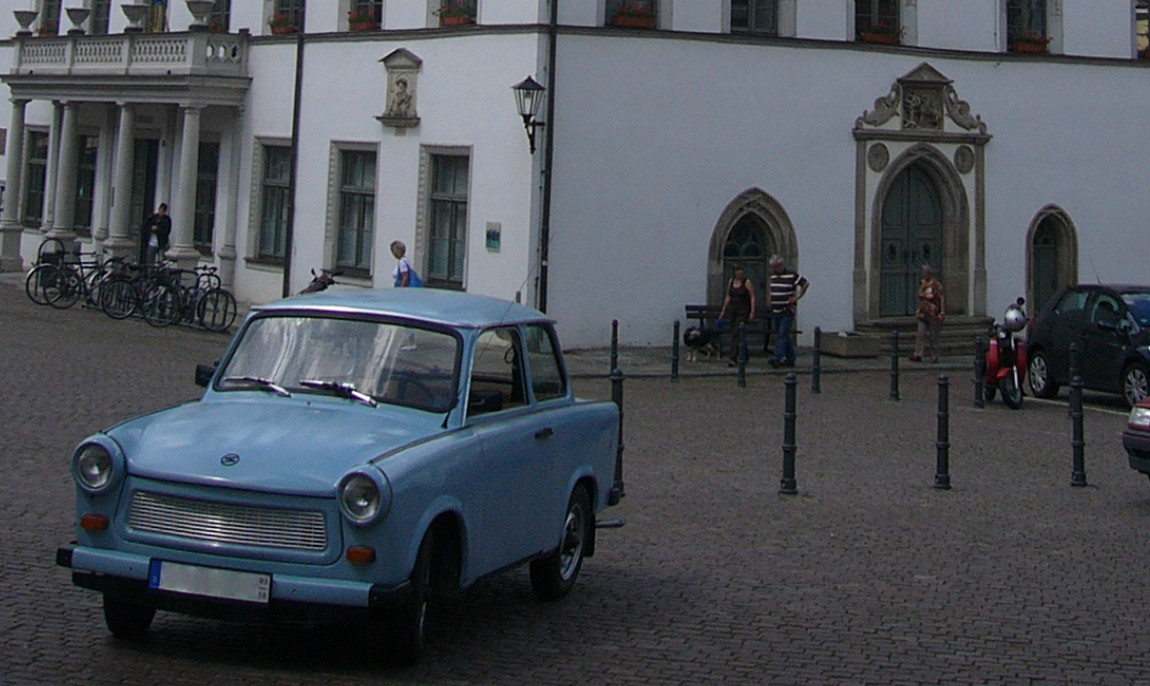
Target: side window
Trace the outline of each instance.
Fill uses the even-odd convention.
[[[477,341],[472,366],[468,397],[468,417],[526,405],[526,399],[521,351],[522,347],[517,330],[513,327],[503,327],[483,331]]]
[[[549,328],[541,326],[528,326],[527,331],[527,351],[532,377],[532,390],[537,402],[565,396],[567,391],[557,354],[557,349]]]
[[[1120,304],[1116,298],[1106,293],[1098,293],[1091,308],[1091,322],[1097,324],[1106,324],[1115,325],[1118,321],[1120,308]]]
[[[1066,292],[1055,307],[1053,311],[1057,314],[1064,316],[1078,316],[1084,308],[1088,295],[1088,291],[1076,290],[1071,290]]]

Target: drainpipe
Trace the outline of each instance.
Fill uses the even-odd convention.
[[[556,64],[557,44],[557,24],[558,0],[550,0],[550,15],[548,27],[548,62],[547,91],[546,140],[544,148],[543,183],[540,236],[540,259],[538,300],[537,307],[542,312],[547,312],[548,278],[548,263],[551,207],[553,154],[554,148]]]
[[[296,204],[300,115],[302,100],[304,56],[304,39],[305,33],[302,16],[297,36],[294,91],[291,137],[290,170],[288,193],[288,210],[285,231],[285,248],[283,268],[282,297],[291,296],[291,278],[292,256],[294,245],[294,226],[296,211]]]

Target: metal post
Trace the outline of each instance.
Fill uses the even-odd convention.
[[[986,368],[986,356],[987,344],[983,337],[979,336],[975,338],[974,375],[974,408],[979,409],[984,409],[984,392],[983,388],[985,380]]]
[[[796,389],[797,381],[794,373],[788,373],[785,378],[784,441],[783,446],[783,472],[779,493],[784,494],[797,494],[797,489],[795,474],[796,430]]]
[[[746,343],[746,324],[740,321],[737,331],[737,382],[739,387],[746,387],[746,365],[748,354]]]
[[[938,381],[938,415],[936,453],[936,472],[934,488],[944,490],[950,490],[949,459],[949,383],[947,375],[940,375]]]
[[[899,334],[898,330],[893,330],[891,337],[891,374],[890,399],[896,401],[900,399],[899,388]]]
[[[814,339],[812,355],[812,363],[811,370],[812,374],[811,387],[811,392],[816,394],[821,393],[820,381],[821,361],[821,329],[817,325],[814,329]]]
[[[612,392],[612,401],[616,404],[619,416],[617,434],[617,454],[614,477],[613,499],[622,498],[625,494],[623,475],[624,431],[624,391],[623,387],[624,375],[618,367],[618,321],[613,319],[612,326],[611,355],[611,366],[610,377]]]
[[[673,329],[672,353],[671,374],[671,381],[677,381],[679,377],[679,372],[680,350],[679,346],[680,336],[680,321],[675,319]]]
[[[1084,462],[1084,444],[1082,395],[1083,383],[1081,377],[1076,375],[1072,379],[1070,393],[1070,407],[1072,422],[1072,438],[1071,442],[1073,457],[1071,485],[1075,487],[1083,487],[1087,485]]]
[[[1069,346],[1068,357],[1068,377],[1072,382],[1078,375],[1078,347],[1076,342],[1071,342]],[[1073,419],[1073,399],[1071,398],[1068,404],[1068,416]],[[1071,396],[1074,394],[1071,389]],[[1048,369],[1048,375],[1050,373]]]

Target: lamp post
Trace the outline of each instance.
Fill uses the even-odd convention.
[[[515,96],[518,113],[522,118],[529,142],[530,152],[535,153],[535,129],[546,125],[535,120],[543,100],[546,89],[528,75],[524,80],[512,87]]]

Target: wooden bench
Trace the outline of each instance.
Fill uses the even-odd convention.
[[[768,355],[773,349],[770,345],[771,332],[771,314],[768,307],[757,306],[755,312],[755,318],[746,324],[746,331],[748,350],[755,350],[757,341],[761,336],[763,353]],[[697,305],[689,304],[684,306],[686,320],[693,320],[695,325],[702,329],[706,329],[718,321],[721,305]],[[724,339],[729,339],[731,347],[736,344],[737,331],[731,331],[724,329],[719,339],[719,354],[723,357]],[[797,335],[802,332],[792,327],[791,335],[792,345],[796,345]]]

